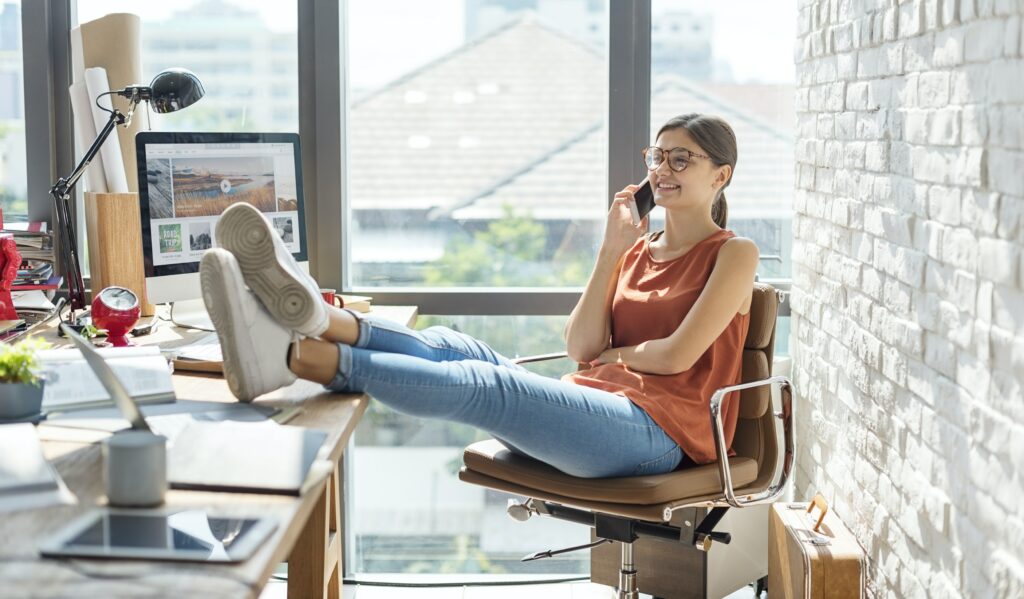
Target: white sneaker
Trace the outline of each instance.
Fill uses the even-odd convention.
[[[328,313],[317,283],[301,269],[279,236],[259,210],[247,203],[236,203],[225,210],[216,226],[216,245],[230,251],[237,259],[246,283],[272,315],[284,326],[309,337],[318,337],[328,329]]]
[[[247,402],[261,395],[290,384],[298,378],[289,370],[287,363],[288,350],[293,334],[275,321],[255,296],[247,289],[237,260],[228,250],[213,248],[204,253],[200,266],[200,278],[204,303],[214,325],[221,347],[224,364],[224,372],[231,392],[241,401]]]

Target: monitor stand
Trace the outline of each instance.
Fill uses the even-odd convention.
[[[180,327],[210,331],[214,331],[214,327],[202,299],[195,299],[193,300],[187,300],[171,302],[171,308],[170,317],[173,325]]]

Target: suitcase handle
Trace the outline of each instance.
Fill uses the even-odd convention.
[[[819,529],[823,522],[826,514],[828,510],[828,506],[827,502],[821,493],[817,493],[807,506],[807,513],[809,514],[813,511],[814,507],[818,507],[820,511],[820,515],[817,520],[816,524],[813,528],[814,532],[820,532]]]

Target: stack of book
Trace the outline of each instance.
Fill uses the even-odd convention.
[[[12,234],[23,261],[18,270],[17,277],[12,286],[12,291],[44,290],[50,298],[63,282],[62,277],[54,272],[55,257],[52,232],[48,231],[47,222],[9,222],[4,224],[2,232]]]

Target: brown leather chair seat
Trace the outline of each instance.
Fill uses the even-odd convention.
[[[581,478],[568,475],[542,462],[512,452],[496,440],[490,439],[472,444],[465,450],[464,461],[466,468],[481,474],[499,479],[512,481],[532,489],[569,498],[596,502],[646,506],[667,503],[686,496],[714,494],[721,491],[722,485],[716,464],[695,466],[665,474],[617,478]],[[756,460],[736,456],[730,463],[734,485],[743,486],[755,480],[757,473]]]

